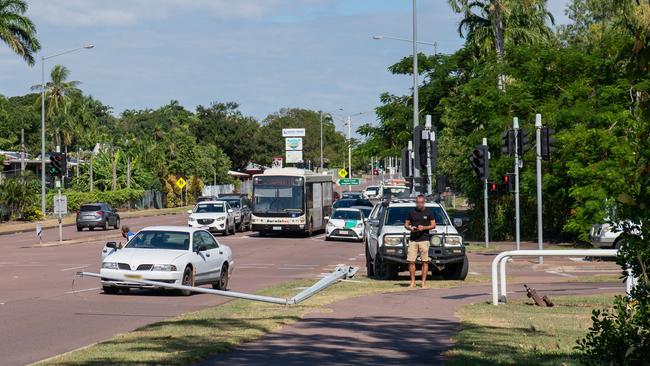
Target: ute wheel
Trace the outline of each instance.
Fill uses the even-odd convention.
[[[239,225],[237,225],[236,231],[241,232],[245,231],[244,230],[244,224],[243,220],[241,221],[240,221]]]
[[[114,229],[119,229],[120,227],[120,219],[118,219],[120,218],[116,219],[116,222],[114,226]]]
[[[374,260],[374,274],[377,279],[386,280],[393,280],[397,279],[398,275],[398,271],[396,266],[390,263],[385,262],[380,253],[377,254]]]
[[[221,275],[218,281],[217,282],[212,284],[213,289],[222,290],[227,290],[228,282],[229,278],[228,265],[224,264],[221,270]]]
[[[468,272],[468,259],[466,255],[465,255],[462,262],[458,263],[454,263],[446,266],[442,272],[443,279],[448,280],[458,280],[463,281],[466,279]]]
[[[369,251],[368,247],[364,242],[365,252],[365,256],[367,275],[369,277],[374,277],[375,274],[373,265]]]
[[[266,236],[266,232],[264,231],[259,231],[258,234],[259,237],[264,237]]]
[[[84,229],[80,226],[77,226],[77,231],[80,232]]]
[[[102,289],[105,294],[109,294],[111,295],[116,294],[119,292],[119,288],[111,286],[103,286]]]
[[[194,284],[193,272],[191,268],[189,266],[185,268],[185,269],[182,280],[182,285],[189,286],[193,286]],[[181,290],[180,293],[184,296],[190,296],[193,292],[189,290]]]

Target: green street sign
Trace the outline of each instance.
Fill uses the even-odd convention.
[[[339,179],[338,181],[338,184],[342,186],[347,185],[360,185],[360,178],[347,178],[343,179]]]

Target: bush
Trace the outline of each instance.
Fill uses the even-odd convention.
[[[44,215],[40,209],[35,208],[31,207],[33,208],[28,208],[23,210],[19,215],[20,219],[24,221],[36,221],[44,219]]]
[[[142,198],[144,195],[144,190],[136,189],[120,189],[122,190],[108,191],[78,192],[79,191],[67,190],[61,193],[67,197],[68,212],[77,211],[82,204],[94,202],[105,202],[114,207],[118,207],[132,200],[136,200]],[[58,193],[54,192],[49,192],[47,197],[48,207],[52,207],[53,197]]]

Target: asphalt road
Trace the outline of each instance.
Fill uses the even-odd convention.
[[[35,247],[38,242],[32,232],[0,236],[0,323],[0,352],[2,365],[20,365],[40,360],[100,341],[120,333],[185,312],[223,303],[229,299],[202,294],[185,297],[157,291],[134,291],[127,295],[104,295],[96,278],[74,279],[77,271],[99,271],[100,252],[107,239],[115,240],[121,238],[118,230],[77,232],[75,227],[64,227],[64,239],[82,243],[59,246]],[[363,261],[363,244],[347,242],[324,242],[322,234],[309,238],[286,238],[270,237],[260,238],[249,232],[225,237],[217,236],[218,242],[231,246],[235,254],[236,267],[229,286],[233,290],[249,292],[297,278],[317,278],[341,263],[362,265]],[[179,214],[144,218],[124,219],[122,223],[136,230],[149,225],[186,225],[186,215]],[[58,229],[46,229],[43,234],[44,242],[55,242],[58,237]]]

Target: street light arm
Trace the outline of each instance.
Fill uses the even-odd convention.
[[[387,39],[406,42],[412,43],[413,41],[410,39],[389,36],[379,35],[375,35],[371,37],[372,39],[377,40]],[[437,47],[437,43],[435,42],[416,41],[416,43],[421,44],[429,45],[432,46]]]
[[[40,57],[43,61],[49,59],[57,57],[63,55],[75,52],[84,49],[89,49],[94,48],[94,45],[88,44],[90,45],[86,45],[58,53],[53,55]]]

